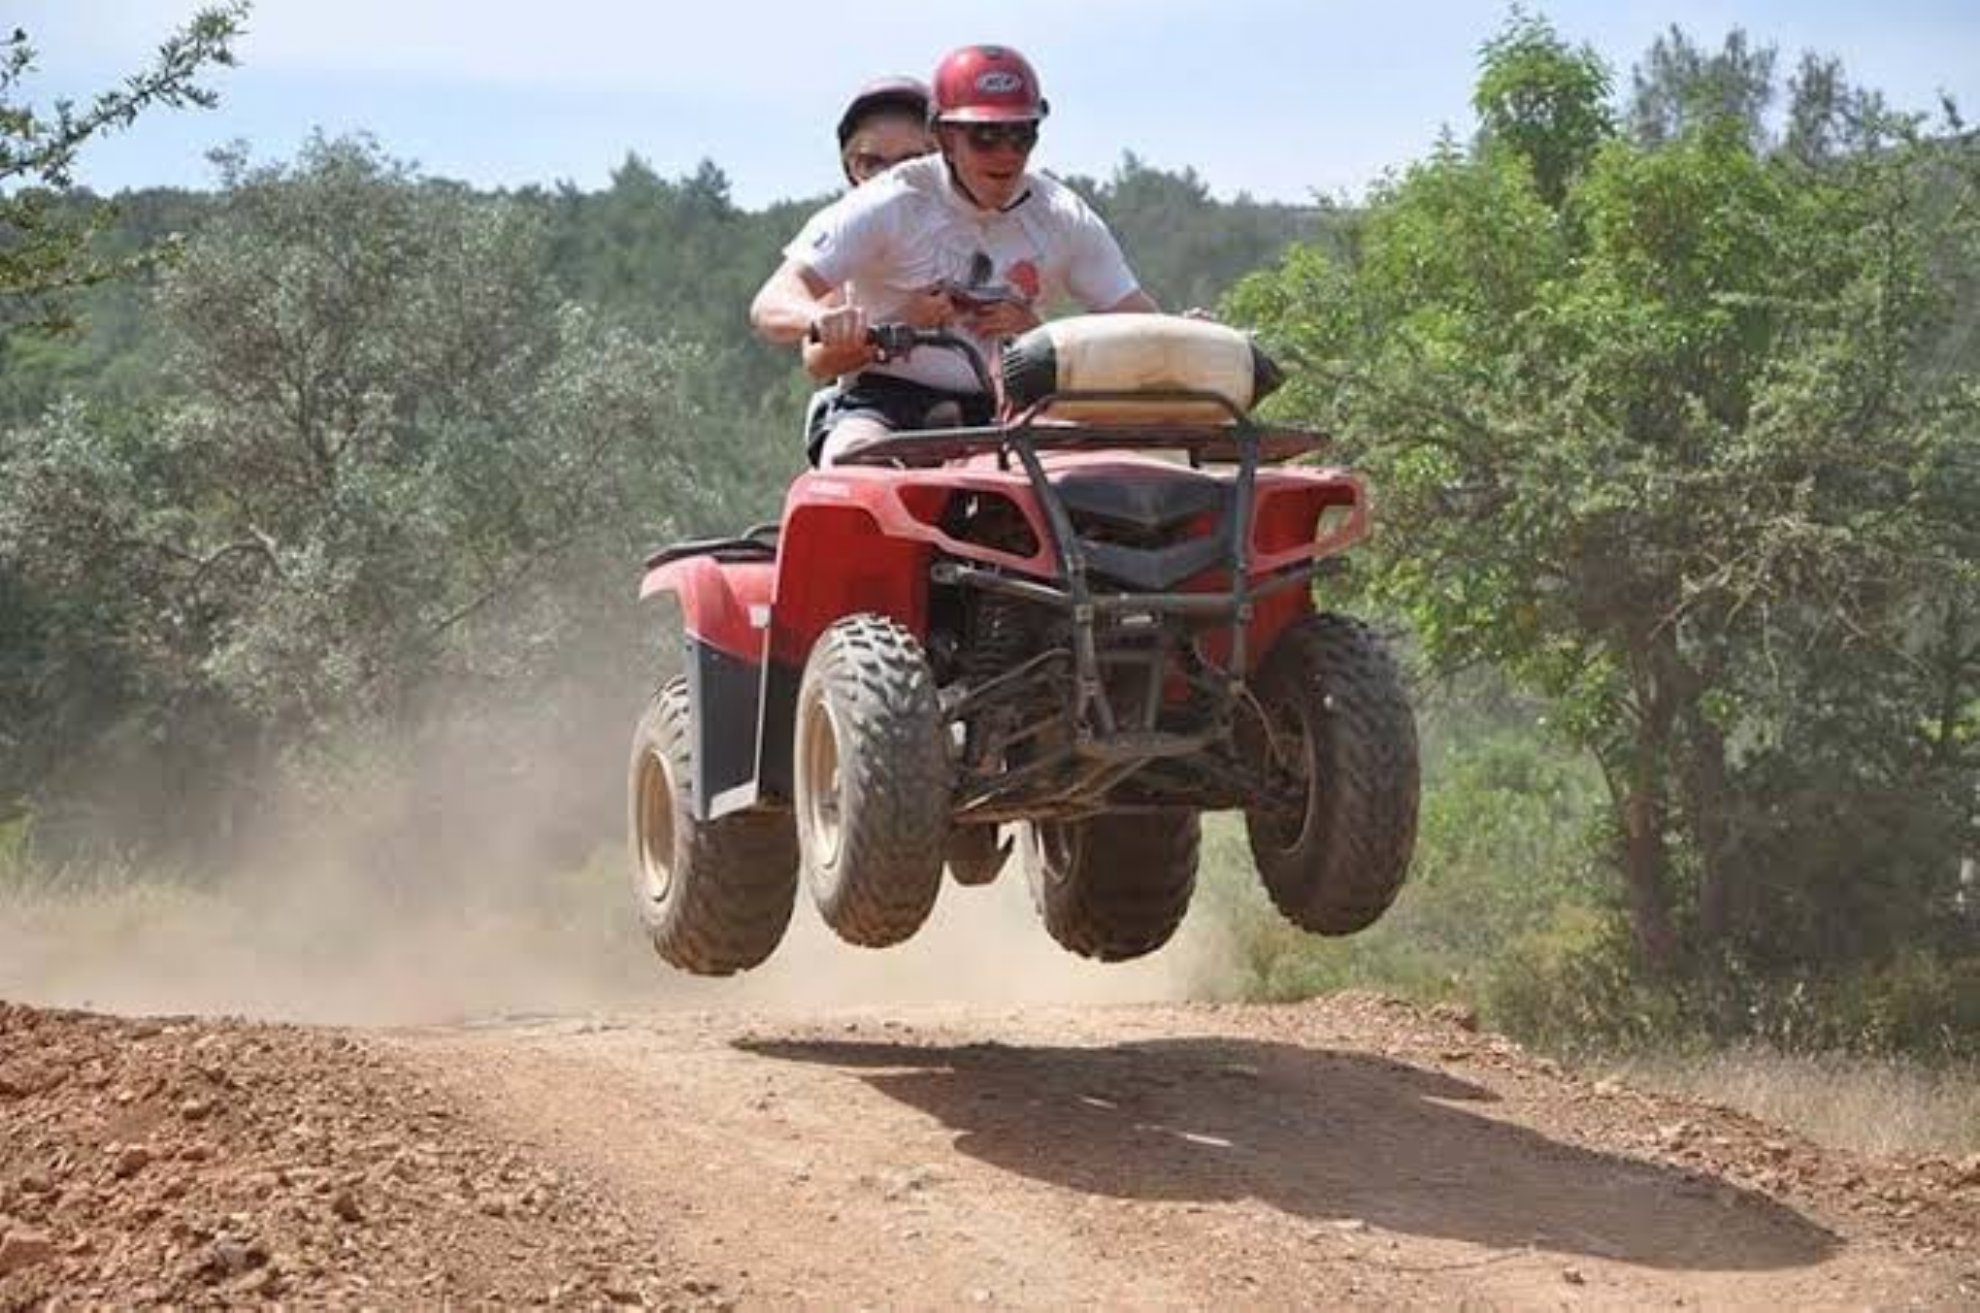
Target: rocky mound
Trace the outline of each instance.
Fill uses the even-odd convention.
[[[331,1031],[185,1019],[128,1020],[0,1005],[0,1308],[288,1301],[407,1307],[459,1303],[660,1303],[682,1289],[660,1253],[591,1189],[483,1136],[385,1055],[355,1037]]]

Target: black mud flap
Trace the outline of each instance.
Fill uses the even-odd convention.
[[[793,753],[797,700],[802,677],[801,671],[773,659],[764,664],[761,700],[761,721],[758,734],[757,777],[760,795],[787,801],[793,796]]]
[[[693,800],[696,819],[706,821],[756,802],[756,733],[759,721],[760,667],[689,636],[686,641],[689,702],[695,733]]]

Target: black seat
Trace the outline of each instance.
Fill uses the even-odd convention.
[[[649,569],[690,557],[708,555],[724,562],[757,562],[775,560],[776,542],[774,532],[768,541],[752,536],[710,538],[693,540],[661,547],[648,554],[644,562]]]

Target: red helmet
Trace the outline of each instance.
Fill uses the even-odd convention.
[[[842,150],[865,118],[880,112],[895,112],[924,121],[929,116],[930,96],[927,86],[917,79],[900,76],[880,79],[861,88],[848,104],[837,125],[837,140]]]
[[[960,123],[1039,120],[1049,112],[1049,106],[1041,94],[1035,70],[1023,56],[1011,48],[994,45],[974,45],[955,50],[940,62],[933,78],[933,116],[936,121]]]

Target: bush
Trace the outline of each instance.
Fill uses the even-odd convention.
[[[11,884],[20,878],[25,869],[28,850],[31,814],[25,814],[0,823],[0,885]]]
[[[1427,725],[1428,777],[1413,871],[1394,908],[1374,928],[1346,939],[1308,936],[1281,920],[1262,894],[1239,828],[1227,818],[1217,818],[1206,828],[1203,899],[1224,920],[1237,970],[1236,991],[1248,997],[1286,1001],[1350,986],[1365,986],[1424,1001],[1482,998],[1493,966],[1507,944],[1548,925],[1562,906],[1593,909],[1601,905],[1596,819],[1600,816],[1599,783],[1585,762],[1552,746],[1530,731],[1444,725],[1432,718]]]
[[[1908,950],[1879,965],[1838,978],[1813,983],[1797,982],[1793,992],[1798,1009],[1779,1008],[1769,1019],[1775,1025],[1761,1036],[1790,1051],[1840,1050],[1867,1055],[1903,1054],[1931,1059],[1980,1057],[1980,957],[1943,958],[1918,950]]]
[[[1635,1048],[1653,1042],[1666,1042],[1684,1031],[1683,1012],[1677,997],[1645,986],[1636,973],[1634,948],[1626,922],[1618,915],[1586,906],[1563,905],[1544,927],[1521,935],[1491,964],[1481,1009],[1491,1025],[1536,1046],[1560,1052]]]
[[[1680,974],[1659,978],[1643,975],[1626,915],[1616,903],[1602,786],[1584,762],[1517,724],[1517,708],[1493,718],[1426,716],[1426,784],[1415,867],[1393,910],[1374,928],[1345,940],[1311,937],[1282,922],[1259,891],[1241,834],[1225,817],[1206,828],[1204,902],[1225,922],[1236,970],[1232,993],[1282,1002],[1348,987],[1367,987],[1424,1002],[1457,999],[1471,1003],[1493,1027],[1536,1047],[1571,1056],[1699,1051],[1726,1044],[1758,1044],[1781,1054],[1907,1055],[1937,1061],[1980,1056],[1980,956],[1950,954],[1919,945],[1867,964],[1845,960],[1821,970],[1748,956],[1737,949],[1691,957]]]
[[[1914,949],[1878,965],[1825,977],[1757,974],[1732,962],[1680,979],[1654,981],[1640,975],[1623,919],[1565,906],[1546,930],[1520,938],[1496,962],[1482,1008],[1492,1024],[1527,1043],[1559,1052],[1620,1054],[1758,1044],[1783,1055],[1901,1056],[1936,1062],[1980,1058],[1980,958],[1944,958]]]

